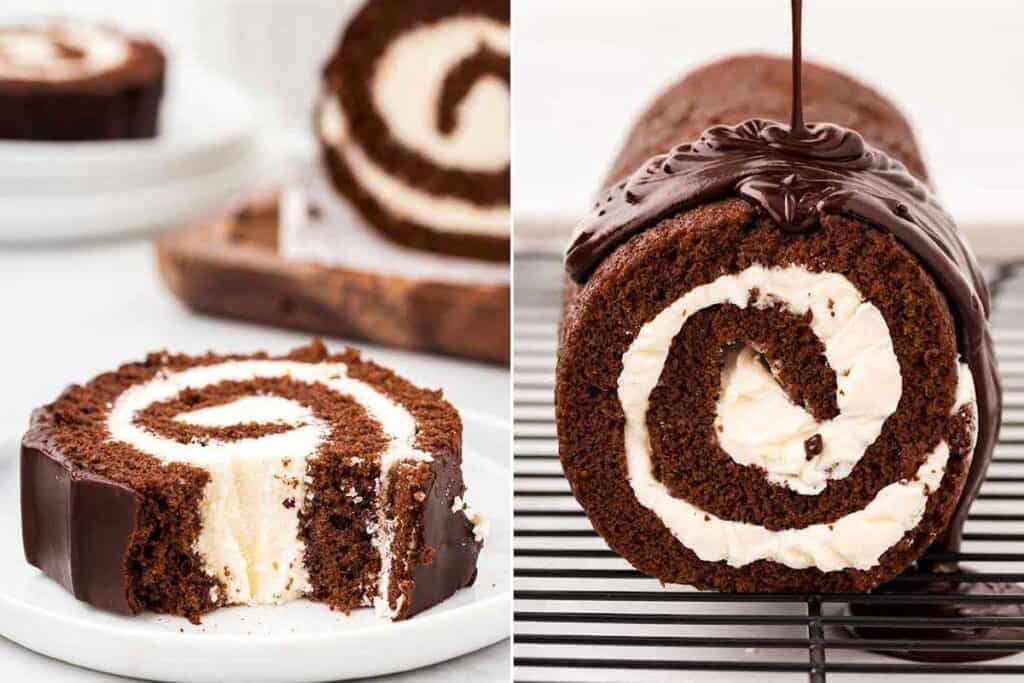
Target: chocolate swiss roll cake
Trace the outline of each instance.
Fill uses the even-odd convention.
[[[803,77],[804,125],[797,92],[790,126],[790,60],[752,56],[730,59],[694,71],[660,95],[635,125],[591,211],[578,227],[565,256],[568,275],[557,368],[556,407],[561,462],[575,496],[609,546],[641,571],[663,581],[725,591],[866,591],[903,572],[937,542],[952,550],[991,455],[1001,404],[988,325],[989,291],[965,242],[933,196],[910,127],[897,110],[873,89],[831,69],[807,63]]]
[[[401,245],[445,254],[495,261],[508,261],[510,220],[509,111],[509,0],[369,0],[346,28],[338,47],[323,70],[323,90],[315,121],[329,175],[338,191],[351,202],[371,225]]]
[[[130,37],[108,27],[74,22],[60,22],[47,24],[0,27],[0,138],[26,140],[71,141],[150,138],[156,135],[159,106],[164,88],[165,58],[160,49],[151,42]]]
[[[150,610],[198,619],[201,614],[229,604],[278,604],[305,596],[343,611],[373,605],[380,616],[397,620],[413,616],[473,583],[487,523],[466,506],[461,466],[461,421],[439,392],[421,389],[350,349],[334,354],[316,342],[283,356],[189,356],[158,353],[66,390],[56,401],[35,411],[21,450],[21,499],[24,548],[28,560],[81,600],[121,614]]]

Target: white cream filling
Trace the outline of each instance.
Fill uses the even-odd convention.
[[[800,408],[782,406],[785,395],[768,372],[751,352],[741,353],[726,367],[718,418],[722,447],[739,463],[761,466],[770,480],[811,496],[822,491],[828,480],[847,476],[898,404],[903,383],[884,319],[844,276],[833,273],[813,273],[801,267],[770,268],[754,265],[735,275],[726,275],[687,293],[645,324],[623,356],[623,369],[618,381],[618,395],[625,417],[625,451],[629,481],[640,504],[656,513],[676,538],[704,561],[725,561],[736,568],[764,558],[797,569],[815,567],[826,572],[848,568],[867,569],[876,566],[882,554],[921,522],[929,494],[939,486],[949,453],[947,443],[940,443],[911,479],[887,485],[866,507],[829,524],[774,531],[758,525],[723,520],[673,496],[652,474],[650,443],[646,421],[650,395],[659,380],[673,339],[690,316],[711,306],[729,303],[741,308],[777,304],[796,314],[812,313],[811,328],[824,344],[826,358],[837,376],[839,417],[818,425]],[[956,409],[975,400],[971,374],[961,363]],[[804,439],[817,433],[822,435],[824,451],[807,462],[803,448]]]
[[[202,529],[194,547],[209,573],[224,583],[230,604],[276,604],[302,596],[311,589],[304,563],[305,547],[299,536],[299,510],[306,497],[306,465],[330,429],[300,403],[277,396],[246,396],[226,404],[178,414],[175,420],[203,426],[227,426],[256,422],[275,422],[291,425],[288,431],[229,442],[213,441],[182,443],[150,432],[133,421],[137,413],[154,403],[172,399],[185,389],[198,389],[226,381],[243,381],[259,378],[289,377],[300,382],[315,383],[356,400],[380,426],[388,442],[380,458],[379,492],[386,493],[392,467],[402,460],[430,461],[431,457],[415,448],[416,424],[412,414],[373,387],[348,375],[344,363],[316,364],[277,360],[244,360],[161,373],[148,382],[127,389],[115,401],[106,420],[111,439],[126,443],[165,462],[186,462],[206,469],[211,477],[200,506]],[[387,604],[393,535],[384,524],[374,524],[373,544],[380,554],[382,566],[375,603],[381,616],[395,616]],[[290,498],[296,505],[283,505]]]
[[[181,413],[175,416],[174,420],[201,427],[224,427],[248,423],[285,423],[296,427],[314,421],[314,416],[308,408],[292,400],[272,395],[247,396],[224,404]]]
[[[501,237],[509,236],[511,215],[508,206],[490,207],[482,206],[454,197],[429,194],[392,175],[375,163],[349,135],[347,120],[335,96],[326,96],[321,100],[319,112],[319,128],[324,141],[340,155],[359,184],[383,207],[393,215],[440,232]]]
[[[108,29],[96,26],[60,23],[46,26],[18,28],[0,31],[0,78],[23,80],[36,80],[59,81],[87,77],[116,68],[125,62],[130,54],[129,43],[120,35]],[[59,42],[84,53],[80,57],[70,58],[62,54],[56,42]]]
[[[735,276],[723,276],[711,284],[694,289],[677,302],[678,308],[653,322],[647,332],[659,346],[673,338],[690,315],[715,304],[730,303],[746,308],[752,289],[760,292],[753,305],[761,308],[777,302],[796,315],[812,314],[810,327],[824,346],[825,358],[836,377],[839,415],[820,423],[806,409],[793,403],[755,351],[746,346],[727,360],[717,407],[716,427],[721,447],[739,464],[763,468],[769,481],[810,496],[824,490],[829,480],[845,478],[881,432],[883,424],[897,408],[902,392],[902,378],[885,319],[874,305],[864,300],[854,285],[844,276],[833,273],[813,273],[798,267],[771,269],[754,266]],[[816,434],[822,438],[822,452],[808,460],[804,443]]]
[[[390,44],[376,65],[371,87],[372,96],[378,110],[385,119],[392,135],[406,147],[421,153],[439,166],[474,171],[499,171],[508,165],[510,144],[510,95],[506,83],[494,77],[484,77],[477,81],[457,108],[455,129],[447,136],[438,130],[437,119],[443,84],[449,72],[484,45],[496,53],[508,55],[510,47],[509,26],[488,18],[455,16],[418,27],[399,36]]]

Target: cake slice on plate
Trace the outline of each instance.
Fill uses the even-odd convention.
[[[66,390],[56,401],[35,411],[21,449],[21,493],[24,548],[28,560],[83,601],[123,614],[149,610],[197,619],[204,613],[228,605],[278,604],[305,596],[345,612],[371,604],[382,617],[399,620],[415,615],[473,583],[487,523],[466,506],[461,467],[461,421],[439,391],[423,390],[351,350],[333,354],[317,341],[281,357],[264,354],[187,356],[158,353]]]

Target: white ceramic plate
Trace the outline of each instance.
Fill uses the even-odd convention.
[[[161,108],[159,133],[154,139],[65,142],[0,140],[0,194],[13,194],[17,191],[37,194],[78,191],[100,187],[127,187],[208,171],[238,158],[257,130],[253,101],[231,83],[195,63],[185,60],[172,63]]]
[[[255,147],[239,160],[211,172],[161,183],[154,183],[128,189],[92,190],[85,192],[11,198],[0,196],[4,211],[0,221],[0,244],[5,242],[19,244],[65,240],[84,240],[185,225],[208,217],[222,210],[242,195],[263,184],[270,167],[264,156],[264,150]]]
[[[165,681],[238,683],[329,681],[398,672],[439,662],[477,649],[507,637],[510,631],[511,589],[510,558],[510,476],[507,469],[480,455],[507,453],[509,429],[496,420],[464,414],[466,444],[464,471],[472,504],[492,520],[491,533],[480,559],[478,579],[473,587],[459,591],[453,598],[400,624],[377,620],[370,609],[357,610],[349,617],[303,599],[276,607],[238,607],[221,609],[205,617],[198,627],[181,618],[148,614],[126,617],[103,612],[80,602],[24,561],[21,544],[16,439],[0,443],[0,634],[42,654],[85,667],[121,675]]]
[[[197,65],[185,61],[171,65],[158,136],[151,140],[58,143],[46,142],[0,141],[0,203],[5,207],[0,222],[0,241],[39,241],[100,236],[157,227],[194,220],[212,212],[261,179],[269,164],[253,100],[227,81]]]

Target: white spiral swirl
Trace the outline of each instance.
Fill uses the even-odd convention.
[[[377,62],[369,89],[375,107],[398,143],[442,168],[470,172],[499,172],[508,166],[510,157],[510,94],[506,82],[488,75],[477,80],[458,105],[455,129],[446,135],[439,130],[437,120],[444,81],[454,67],[484,46],[501,55],[510,53],[509,26],[490,18],[455,16],[423,25],[397,36]],[[507,205],[487,206],[454,196],[434,194],[408,182],[374,160],[350,133],[350,122],[336,94],[325,92],[319,104],[318,129],[324,142],[335,150],[363,189],[394,216],[441,232],[504,238],[510,233],[510,212]]]
[[[495,77],[485,77],[477,81],[460,105],[456,128],[448,135],[442,134],[435,122],[444,81],[455,66],[485,45],[498,54],[510,54],[509,27],[490,18],[454,16],[403,33],[390,43],[377,64],[372,86],[373,98],[392,135],[406,147],[417,151],[441,167],[481,172],[502,170],[508,164],[510,156],[509,120],[510,116],[510,96],[507,84]]]
[[[386,490],[388,473],[395,462],[432,459],[415,447],[416,423],[410,412],[370,385],[349,376],[343,363],[307,363],[279,360],[240,360],[164,373],[124,391],[112,405],[106,423],[111,439],[127,444],[166,463],[181,462],[201,467],[211,474],[201,505],[202,528],[194,548],[204,562],[206,571],[226,585],[228,604],[275,604],[300,597],[309,591],[309,579],[304,566],[305,545],[299,538],[299,510],[306,496],[306,464],[330,432],[330,426],[297,401],[270,395],[246,396],[225,404],[180,414],[174,419],[199,426],[220,427],[250,423],[278,423],[292,427],[286,431],[232,441],[181,442],[153,433],[135,422],[137,414],[154,404],[172,399],[185,390],[195,390],[229,381],[247,381],[259,378],[284,378],[317,385],[357,401],[383,430],[387,445],[380,455],[381,489]],[[375,524],[374,544],[382,557],[376,604],[381,614],[394,616],[387,602],[391,538],[386,524]],[[295,506],[281,504],[293,498]]]
[[[490,236],[507,236],[510,231],[510,213],[508,207],[485,207],[455,197],[434,195],[410,184],[375,163],[350,135],[348,121],[336,96],[326,93],[320,102],[318,128],[325,143],[337,151],[360,184],[375,200],[396,216],[439,231]]]
[[[618,395],[625,417],[625,450],[629,480],[639,503],[654,512],[679,541],[704,561],[724,561],[736,568],[764,558],[795,569],[814,567],[826,572],[850,568],[865,570],[877,565],[882,554],[921,522],[930,491],[939,488],[949,454],[948,444],[940,442],[911,479],[886,485],[864,508],[828,524],[773,531],[760,525],[724,520],[674,496],[653,476],[647,419],[650,397],[663,371],[672,341],[689,317],[714,305],[731,304],[740,308],[779,305],[798,316],[811,312],[810,328],[825,346],[825,357],[837,376],[839,416],[820,423],[802,408],[793,404],[751,351],[742,352],[726,364],[716,420],[721,447],[739,464],[761,467],[769,480],[805,495],[818,495],[830,480],[847,477],[897,407],[902,393],[902,381],[889,330],[877,307],[867,301],[845,276],[835,273],[813,273],[801,267],[771,268],[754,265],[735,275],[726,275],[688,292],[644,325],[622,358],[623,369],[618,382]],[[972,375],[961,362],[955,411],[975,400]],[[823,451],[807,461],[803,441],[816,434],[822,435]]]

